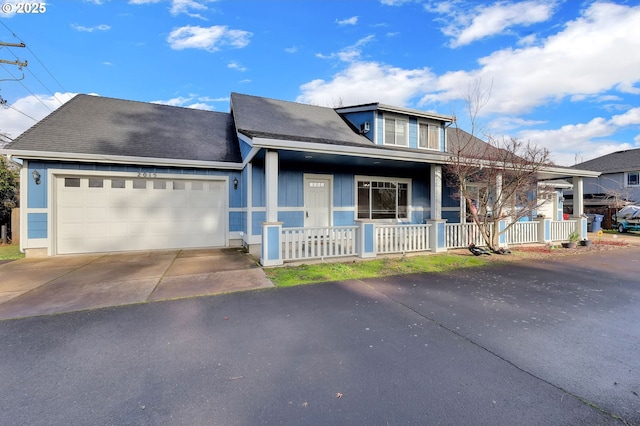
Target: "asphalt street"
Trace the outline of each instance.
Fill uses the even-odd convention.
[[[285,289],[271,289],[129,306],[0,322],[0,425],[254,425],[258,424],[377,425],[640,425],[640,248],[632,248],[559,259],[463,270],[445,274],[425,274],[314,285]]]

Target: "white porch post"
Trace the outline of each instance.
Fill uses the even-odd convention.
[[[282,222],[278,222],[278,177],[279,173],[278,154],[276,151],[267,151],[265,155],[265,184],[266,206],[266,222],[262,222],[262,233],[261,264],[264,266],[275,266],[283,264],[281,245]]]
[[[579,234],[581,240],[587,238],[587,221],[585,217],[583,217],[584,213],[584,186],[582,177],[573,177],[573,219],[576,220],[576,230]]]
[[[466,199],[462,196],[460,196],[460,203],[459,201],[460,209],[460,223],[467,223],[467,213],[466,215],[467,208]]]
[[[266,221],[272,223],[278,221],[278,176],[279,172],[278,155],[277,151],[267,151],[265,157],[265,180],[266,202]]]
[[[502,173],[498,173],[496,176],[495,185],[495,199],[493,205],[494,203],[494,214],[496,213],[495,210],[495,206],[502,206],[502,197],[503,177]]]
[[[584,192],[583,177],[573,177],[573,213],[574,217],[579,217],[583,215],[584,211],[584,197],[583,190]]]
[[[430,198],[431,220],[438,220],[442,219],[442,166],[438,165],[432,164],[430,170]]]

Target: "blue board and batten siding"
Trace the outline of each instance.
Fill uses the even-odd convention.
[[[310,164],[289,164],[279,169],[278,190],[278,221],[282,223],[283,228],[304,227],[304,177],[306,173],[323,174],[332,177],[333,186],[332,195],[333,226],[350,226],[355,224],[356,212],[355,180],[357,175],[371,175],[371,170],[354,170],[354,173],[320,173],[320,170],[310,170]],[[408,175],[401,178],[409,178],[411,182],[411,197],[410,201],[412,212],[409,218],[409,223],[424,223],[431,218],[430,203],[430,184],[426,173],[421,175]],[[266,220],[265,205],[265,188],[264,169],[262,164],[256,163],[252,168],[252,178],[253,182],[251,224],[252,235],[262,235],[262,223]],[[386,173],[378,172],[379,178],[396,177],[398,170],[390,170]]]

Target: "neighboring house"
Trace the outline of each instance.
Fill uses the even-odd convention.
[[[573,168],[584,170],[592,170],[600,173],[599,177],[585,178],[583,191],[584,197],[584,208],[586,213],[597,213],[605,216],[604,227],[610,227],[611,216],[620,208],[628,204],[640,204],[640,148],[614,152],[576,165]],[[568,207],[572,206],[573,195],[570,190],[567,194]]]
[[[254,253],[261,253],[264,264],[280,264],[280,238],[284,231],[302,228],[340,227],[350,236],[355,226],[431,223],[442,229],[445,221],[459,222],[465,208],[442,179],[442,167],[451,155],[446,150],[460,130],[451,128],[452,117],[375,103],[333,109],[234,93],[229,114],[84,95],[78,95],[10,143],[2,152],[23,160],[21,195],[23,201],[21,246],[27,253],[48,255],[152,249],[244,246]],[[540,179],[573,178],[575,183],[596,173],[550,166]],[[443,237],[438,237],[428,249],[445,248]],[[375,244],[367,235],[358,243],[361,249]],[[321,235],[314,238],[313,244],[328,246]]]

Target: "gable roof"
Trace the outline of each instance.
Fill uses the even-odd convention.
[[[374,143],[364,136],[360,134],[341,117],[334,109],[292,102],[236,93],[231,93],[231,107],[237,131],[242,134],[249,137],[288,140],[369,147],[377,147]]]
[[[451,123],[455,121],[454,117],[421,110],[412,109],[400,107],[379,103],[371,103],[340,107],[336,108],[337,112],[342,113],[366,111],[380,111],[412,116],[421,118],[425,118],[435,120]]]
[[[7,145],[6,150],[18,157],[28,157],[30,152],[38,152],[38,157],[56,157],[60,154],[65,154],[65,158],[77,158],[72,154],[103,157],[139,157],[143,158],[182,161],[242,163],[231,114],[86,95],[77,95],[69,101]]]
[[[609,154],[572,166],[573,168],[597,171],[603,173],[619,173],[627,171],[640,171],[640,148],[634,149],[619,151]]]

